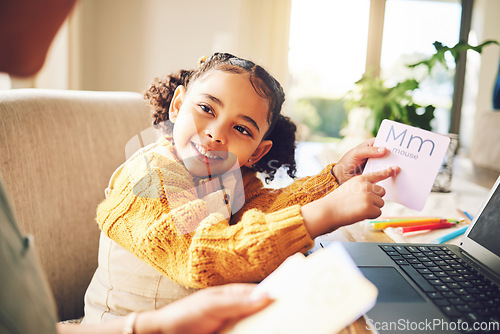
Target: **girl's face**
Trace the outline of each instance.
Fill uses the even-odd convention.
[[[196,176],[203,177],[220,175],[232,169],[242,166],[251,166],[266,154],[272,146],[272,142],[268,140],[262,140],[269,127],[267,120],[269,105],[266,99],[257,94],[250,81],[248,74],[239,74],[213,70],[205,77],[199,79],[192,83],[188,91],[182,86],[178,87],[172,100],[169,111],[169,119],[174,123],[173,136],[177,156],[182,160],[189,171]]]

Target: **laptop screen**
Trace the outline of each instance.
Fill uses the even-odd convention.
[[[500,244],[499,240],[500,224],[500,188],[498,185],[490,197],[488,202],[481,212],[468,235],[468,237],[498,256],[500,256]]]

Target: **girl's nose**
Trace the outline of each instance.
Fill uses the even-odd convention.
[[[217,129],[212,129],[214,128],[210,129],[207,129],[206,132],[207,137],[208,137],[212,140],[210,141],[216,142],[220,144],[225,144],[225,136],[224,136],[222,131]]]

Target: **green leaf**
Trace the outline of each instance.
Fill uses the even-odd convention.
[[[450,48],[437,41],[436,40],[433,44],[436,50],[436,52],[428,58],[414,64],[406,65],[410,68],[414,68],[420,65],[423,65],[427,67],[429,74],[433,67],[438,63],[444,66],[444,68],[448,69],[446,62],[445,56],[446,52],[450,52],[454,59],[456,64],[458,61],[461,53],[466,51],[471,50],[481,53],[483,48],[488,45],[493,44],[500,45],[497,41],[493,40],[486,40],[486,41],[476,46],[473,46],[468,43],[464,41],[459,41],[457,44]]]

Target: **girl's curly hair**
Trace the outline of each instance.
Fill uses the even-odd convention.
[[[152,108],[153,123],[155,127],[160,128],[168,133],[172,131],[173,125],[169,120],[169,107],[176,88],[181,85],[188,89],[190,84],[203,77],[210,71],[217,70],[233,73],[248,73],[250,82],[257,93],[269,101],[269,111],[267,119],[269,128],[263,139],[271,140],[273,144],[271,150],[253,166],[254,170],[265,174],[266,182],[272,181],[278,168],[285,167],[289,176],[293,178],[296,172],[295,151],[295,141],[296,125],[287,117],[281,115],[281,109],[285,99],[285,95],[283,89],[277,80],[273,77],[263,68],[248,60],[236,57],[228,53],[215,53],[211,57],[200,59],[198,70],[181,70],[176,73],[168,75],[161,79],[156,78],[144,95],[146,100]]]

